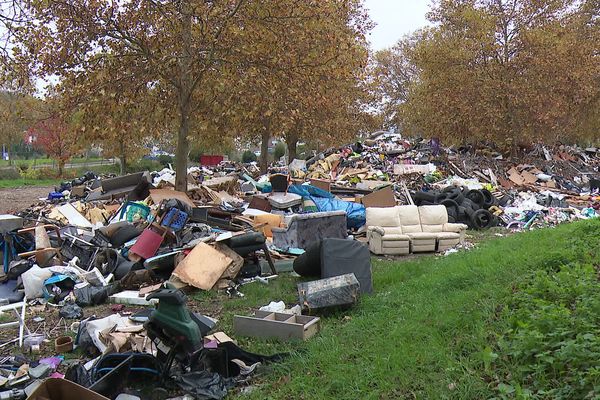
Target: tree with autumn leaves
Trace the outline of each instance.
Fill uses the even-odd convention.
[[[428,16],[435,25],[402,40],[393,48],[379,53],[375,56],[385,112],[389,120],[406,132],[440,137],[448,143],[467,143],[494,142],[504,148],[515,151],[520,146],[538,142],[553,143],[598,140],[600,125],[598,115],[600,92],[600,8],[597,0],[572,1],[568,0],[440,0]]]
[[[41,151],[57,161],[59,177],[63,175],[64,167],[67,162],[73,155],[78,146],[77,139],[71,130],[70,126],[57,115],[53,115],[37,122],[26,131],[24,141],[32,147]]]
[[[334,91],[320,91],[321,82],[338,81],[347,86],[358,74],[353,70],[361,67],[362,60],[349,57],[357,54],[356,48],[365,47],[366,17],[360,0],[242,0],[220,1],[180,0],[172,1],[136,0],[129,2],[67,0],[62,2],[25,0],[21,2],[28,23],[13,25],[17,52],[13,61],[22,70],[27,67],[28,77],[55,76],[59,82],[57,90],[69,103],[71,111],[82,114],[80,129],[81,136],[91,139],[119,137],[119,132],[132,131],[135,138],[150,135],[174,135],[176,143],[176,189],[185,190],[187,161],[190,140],[219,140],[225,135],[255,134],[268,116],[281,112],[293,116],[294,133],[276,129],[291,138],[313,135],[317,130],[297,121],[313,118],[316,110],[327,120],[334,119],[339,107],[329,105],[330,113],[322,112],[326,96],[335,97]],[[253,69],[264,77],[265,83],[255,88],[266,88],[277,79],[296,89],[276,93],[280,99],[267,106],[241,109],[232,105],[239,96],[235,89]],[[134,103],[139,112],[128,113]],[[106,124],[94,123],[106,116]],[[255,90],[251,85],[245,84],[246,89]],[[131,118],[139,123],[131,125]]]

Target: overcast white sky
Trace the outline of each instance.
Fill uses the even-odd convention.
[[[425,15],[429,8],[430,0],[365,0],[365,4],[369,11],[370,17],[377,25],[371,33],[369,39],[374,50],[379,50],[393,45],[403,36],[428,24]]]

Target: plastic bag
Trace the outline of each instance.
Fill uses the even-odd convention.
[[[68,303],[60,309],[59,314],[60,317],[67,319],[81,319],[83,316],[83,311],[81,307],[74,303]]]
[[[333,194],[324,190],[311,185],[293,185],[288,188],[288,193],[292,193],[297,194],[305,198],[317,197],[322,198],[334,198]]]
[[[103,287],[95,287],[88,285],[81,288],[77,288],[73,291],[76,298],[76,304],[82,307],[102,304],[105,303],[109,296],[115,293],[118,289],[116,285],[110,285]]]
[[[325,198],[313,197],[312,199],[320,212],[333,211],[345,211],[347,215],[347,224],[348,228],[358,228],[362,226],[366,223],[366,210],[364,205],[356,203],[339,200],[331,198]]]
[[[180,375],[175,378],[179,387],[186,392],[192,395],[197,399],[210,399],[219,400],[223,398],[227,395],[227,391],[234,386],[233,380],[224,378],[219,374],[206,371],[201,371],[199,372],[192,372]]]
[[[44,281],[52,276],[52,272],[48,269],[43,269],[36,265],[31,268],[25,272],[21,275],[25,291],[25,296],[29,299],[33,299],[43,297]]]

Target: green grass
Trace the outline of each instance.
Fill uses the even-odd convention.
[[[0,188],[4,189],[7,188],[14,188],[26,186],[38,186],[40,187],[57,185],[62,180],[58,179],[44,179],[38,180],[20,179],[8,180],[2,179],[0,182]]]
[[[18,166],[23,164],[28,165],[51,165],[56,164],[55,160],[51,158],[38,158],[36,159],[22,159],[12,160],[12,165]],[[102,158],[94,157],[92,158],[73,158],[66,163],[71,164],[84,164],[89,162],[93,162],[102,160]],[[9,161],[4,160],[0,160],[0,167],[6,166],[10,165]]]
[[[69,175],[62,178],[44,179],[31,179],[27,178],[7,179],[0,179],[0,188],[13,188],[27,186],[37,186],[41,187],[46,186],[54,186],[59,184],[63,181],[71,181],[73,177],[81,176],[88,171],[93,171],[97,174],[119,174],[119,166],[115,164],[108,164],[106,165],[87,167],[82,167],[66,170],[65,173]]]
[[[600,221],[573,224],[488,240],[480,244],[477,249],[444,257],[427,256],[405,262],[374,259],[374,295],[364,297],[353,309],[323,317],[321,334],[305,342],[280,342],[273,340],[238,338],[239,344],[247,350],[267,354],[284,351],[293,353],[287,361],[270,367],[269,372],[254,379],[258,389],[238,397],[252,399],[447,399],[480,399],[498,396],[498,382],[490,369],[491,346],[498,342],[500,333],[509,329],[510,322],[502,311],[513,296],[518,284],[536,271],[551,265],[598,257],[597,253],[590,253],[584,239],[577,239],[582,225],[600,231]],[[243,287],[244,299],[230,299],[211,293],[196,296],[196,306],[199,310],[223,307],[219,328],[233,336],[231,324],[232,315],[236,313],[247,315],[255,308],[272,300],[283,300],[290,305],[296,301],[295,278],[283,276],[271,285],[265,286],[256,283]]]

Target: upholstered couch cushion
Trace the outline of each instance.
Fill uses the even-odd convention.
[[[373,226],[386,227],[400,227],[400,221],[396,207],[379,208],[373,207],[367,207],[366,210],[366,223],[367,227]]]
[[[442,232],[443,230],[444,224],[448,223],[448,219],[447,210],[444,205],[427,205],[418,207],[421,225],[423,232]]]
[[[421,224],[420,220],[418,207],[413,205],[405,205],[403,206],[397,206],[400,222],[402,230],[405,234],[411,233],[422,232]]]

